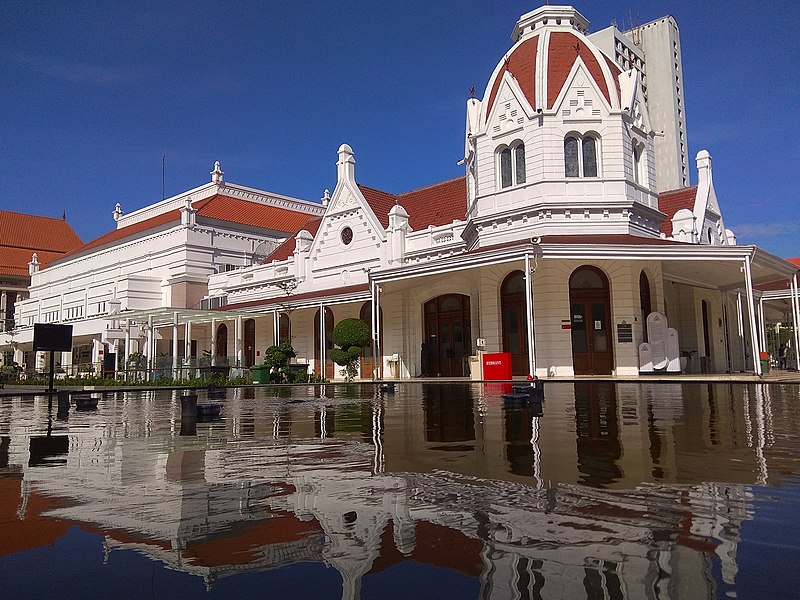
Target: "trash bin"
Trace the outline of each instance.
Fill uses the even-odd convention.
[[[768,352],[760,352],[760,356],[761,370],[762,374],[769,373],[770,369],[770,356]]]
[[[269,368],[264,365],[252,365],[250,368],[252,375],[252,379],[253,383],[257,383],[262,384],[268,383],[269,375]]]

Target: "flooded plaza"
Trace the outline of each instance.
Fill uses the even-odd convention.
[[[181,391],[99,392],[96,410],[49,411],[46,397],[0,397],[0,569],[5,597],[126,598],[565,598],[774,598],[794,596],[794,569],[800,561],[800,388],[794,384],[547,383],[543,404],[503,401],[500,385],[401,383],[392,392],[370,384],[231,388],[220,399],[220,418],[196,422],[181,417]],[[209,401],[206,390],[198,391],[200,403]]]

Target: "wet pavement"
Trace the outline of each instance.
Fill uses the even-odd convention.
[[[7,597],[132,598],[252,597],[303,598],[741,598],[792,597],[795,566],[800,558],[800,385],[787,383],[547,382],[544,403],[501,397],[510,390],[502,384],[398,383],[393,393],[371,384],[233,388],[212,397],[199,390],[198,403],[219,403],[220,417],[207,420],[182,416],[182,390],[96,392],[97,409],[79,410],[73,397],[67,411],[41,397],[0,397],[0,568]]]

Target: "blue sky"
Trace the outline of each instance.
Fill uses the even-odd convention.
[[[341,0],[337,2],[4,2],[0,57],[0,208],[57,217],[63,213],[85,242],[114,228],[111,214],[117,201],[127,213],[162,198],[162,155],[166,156],[166,195],[171,195],[207,182],[214,160],[220,160],[228,181],[314,201],[335,184],[336,148],[346,141],[356,152],[358,182],[391,192],[401,192],[460,175],[464,128],[464,105],[473,81],[480,98],[493,68],[511,44],[510,33],[519,15],[540,6],[540,2],[483,0],[378,2]],[[795,35],[800,23],[794,2],[780,1],[762,5],[740,2],[573,2],[590,21],[593,32],[616,20],[622,27],[673,14],[681,30],[689,147],[692,158],[703,147],[714,157],[714,179],[727,227],[735,231],[741,244],[755,243],[778,256],[800,256],[800,204],[796,182],[800,134],[796,115],[800,43]],[[696,168],[691,160],[692,183],[696,183]]]

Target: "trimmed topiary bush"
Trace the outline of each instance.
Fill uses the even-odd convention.
[[[361,356],[362,348],[370,343],[370,328],[363,320],[356,318],[348,318],[338,322],[333,331],[333,341],[336,347],[331,350],[331,359],[340,366],[344,367],[343,372],[349,382],[358,375],[357,366],[358,360]]]

